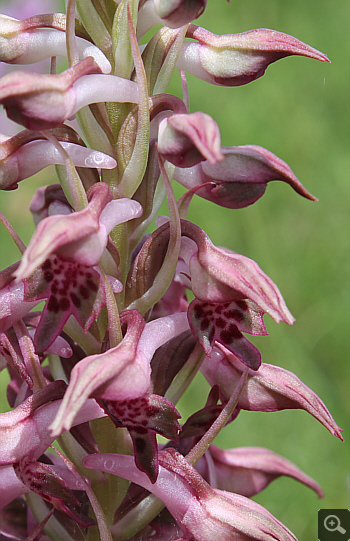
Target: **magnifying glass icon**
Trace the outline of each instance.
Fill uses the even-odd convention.
[[[345,529],[341,527],[340,519],[335,515],[328,515],[324,520],[324,526],[328,531],[333,532],[337,531],[341,533],[341,534],[345,534],[346,530]]]

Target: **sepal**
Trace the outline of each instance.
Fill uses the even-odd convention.
[[[341,430],[320,398],[293,373],[283,368],[269,364],[263,363],[257,372],[249,371],[247,382],[238,400],[238,408],[246,410],[272,412],[287,409],[303,409],[309,413],[316,419],[333,435],[342,440]],[[219,385],[221,398],[224,402],[228,401],[243,372],[244,368],[240,361],[221,345],[220,349],[214,348],[211,357],[204,360],[201,370],[210,385]]]
[[[208,451],[197,464],[196,468],[207,481],[218,489],[240,494],[247,497],[251,497],[262,491],[274,480],[281,476],[288,476],[302,483],[315,491],[317,495],[321,498],[323,497],[323,492],[320,486],[312,479],[291,462],[285,458],[267,449],[259,447],[242,447],[230,449],[221,449],[213,445],[211,445]]]

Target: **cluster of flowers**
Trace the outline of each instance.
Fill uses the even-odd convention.
[[[0,61],[11,64],[30,64],[51,57],[50,74],[14,70],[0,78],[0,100],[9,118],[26,128],[13,136],[0,135],[0,185],[3,190],[16,190],[20,181],[55,163],[59,183],[39,188],[29,205],[37,228],[27,248],[3,215],[1,220],[21,251],[21,260],[0,272],[0,366],[11,374],[6,396],[12,411],[0,414],[0,532],[3,539],[106,540],[150,539],[157,541],[295,540],[294,535],[265,509],[250,499],[277,477],[287,474],[322,494],[319,485],[282,456],[262,448],[219,449],[212,443],[222,428],[236,418],[241,409],[268,412],[290,408],[303,408],[340,439],[341,431],[319,397],[288,370],[261,362],[259,351],[244,335],[266,335],[263,314],[291,325],[294,320],[277,287],[253,260],[214,245],[203,230],[185,219],[192,196],[235,210],[252,204],[264,194],[268,181],[285,181],[299,194],[314,201],[286,163],[264,148],[256,146],[221,147],[219,127],[211,117],[201,112],[190,113],[185,72],[191,73],[209,83],[226,86],[242,85],[261,77],[270,63],[292,54],[325,61],[328,57],[287,34],[265,29],[219,36],[191,23],[205,10],[206,0],[68,0],[66,15],[58,13],[33,16],[23,20],[0,15]],[[200,369],[212,388],[204,406],[180,426],[176,404]],[[174,70],[180,70],[183,84],[183,99],[165,93]],[[176,202],[170,180],[178,181],[188,191]],[[57,74],[56,56],[66,56],[69,68]],[[165,197],[168,202],[169,216],[156,216]],[[144,34],[157,26],[147,45],[138,45]],[[61,451],[47,452],[57,438]],[[150,234],[146,232],[155,218],[157,228]],[[156,434],[168,441],[160,445]]]

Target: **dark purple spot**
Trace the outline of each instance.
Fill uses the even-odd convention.
[[[79,292],[82,298],[86,300],[89,298],[89,291],[85,286],[81,285],[80,287],[79,285]]]
[[[60,312],[59,311],[59,303],[56,297],[57,296],[51,295],[48,302],[47,307],[48,311],[56,313]]]
[[[141,435],[146,435],[148,432],[148,430],[143,427],[133,427],[133,431],[138,434]]]
[[[160,409],[156,406],[151,406],[151,405],[147,407],[146,412],[147,416],[150,417],[156,415],[160,412]]]
[[[223,306],[222,305],[218,305],[218,307],[217,305],[214,311],[216,312],[214,313],[221,314],[222,310],[223,310]]]
[[[208,329],[208,328],[210,324],[210,320],[208,318],[204,318],[201,322],[200,326],[200,330],[203,332]]]
[[[98,288],[98,285],[97,287],[96,283],[89,279],[89,280],[86,281],[86,286],[92,291],[97,292]]]
[[[45,271],[43,276],[45,281],[49,283],[50,282],[52,281],[54,277],[53,273],[49,271]]]
[[[216,326],[219,328],[223,328],[227,325],[226,324],[225,320],[221,317],[220,317],[216,319]]]
[[[79,297],[73,292],[71,292],[70,295],[70,297],[72,301],[76,308],[80,308],[81,304],[81,301]]]
[[[51,268],[51,264],[52,265],[50,260],[48,259],[42,264],[42,268],[44,271]]]
[[[233,338],[230,332],[226,330],[224,330],[220,332],[220,341],[224,344],[228,345],[229,344],[232,342]]]
[[[195,318],[199,319],[200,318],[202,317],[203,313],[203,308],[200,306],[195,306],[194,310],[194,314]]]
[[[68,298],[66,297],[62,297],[60,300],[59,304],[60,310],[65,311],[67,311],[70,307],[70,302]]]
[[[236,309],[231,309],[233,310],[227,310],[229,311],[225,312],[225,316],[229,319],[235,319],[235,320],[240,322],[244,320],[245,319],[244,316],[241,311],[240,311]]]
[[[139,438],[135,438],[134,443],[135,447],[137,451],[137,453],[141,454],[145,451],[146,447],[146,443],[143,439]]]
[[[234,339],[239,339],[243,337],[242,333],[241,333],[236,325],[230,324],[232,325],[229,325],[228,331]]]
[[[244,311],[248,310],[248,306],[246,302],[247,301],[241,300],[237,300],[239,301],[236,301],[237,306],[242,310]]]
[[[213,328],[212,328],[209,334],[209,343],[211,344],[213,342],[215,333],[215,329]]]

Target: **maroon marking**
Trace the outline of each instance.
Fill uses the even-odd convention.
[[[221,328],[225,328],[226,324],[225,320],[221,317],[218,317],[216,320],[215,325],[216,323],[216,327]]]
[[[231,333],[229,331],[225,330],[224,330],[220,332],[220,341],[224,344],[228,345],[233,342],[233,337]]]
[[[50,282],[53,280],[54,276],[52,272],[48,271],[46,271],[45,273],[44,271],[44,275],[43,277],[45,281],[49,283]]]
[[[59,304],[60,310],[65,311],[67,311],[68,310],[70,306],[70,302],[68,298],[66,297],[62,297],[59,302]]]
[[[77,295],[73,292],[71,292],[70,295],[70,297],[72,301],[76,308],[80,308],[81,304],[81,301]]]
[[[210,344],[213,342],[215,333],[215,329],[213,328],[212,328],[209,334],[209,340]]]
[[[82,285],[80,285],[79,288],[79,292],[82,298],[86,300],[89,298],[90,294],[88,288]]]
[[[230,324],[228,330],[232,337],[236,339],[239,339],[243,337],[242,333],[241,333],[236,325],[232,324]]]
[[[60,312],[59,311],[59,303],[56,297],[57,296],[51,295],[47,304],[47,307],[48,311],[56,313]]]
[[[98,288],[95,282],[94,282],[90,279],[89,278],[86,282],[86,287],[95,292],[97,292]]]
[[[210,324],[210,320],[208,318],[204,318],[201,322],[200,326],[200,330],[204,332],[206,330],[207,330]]]

